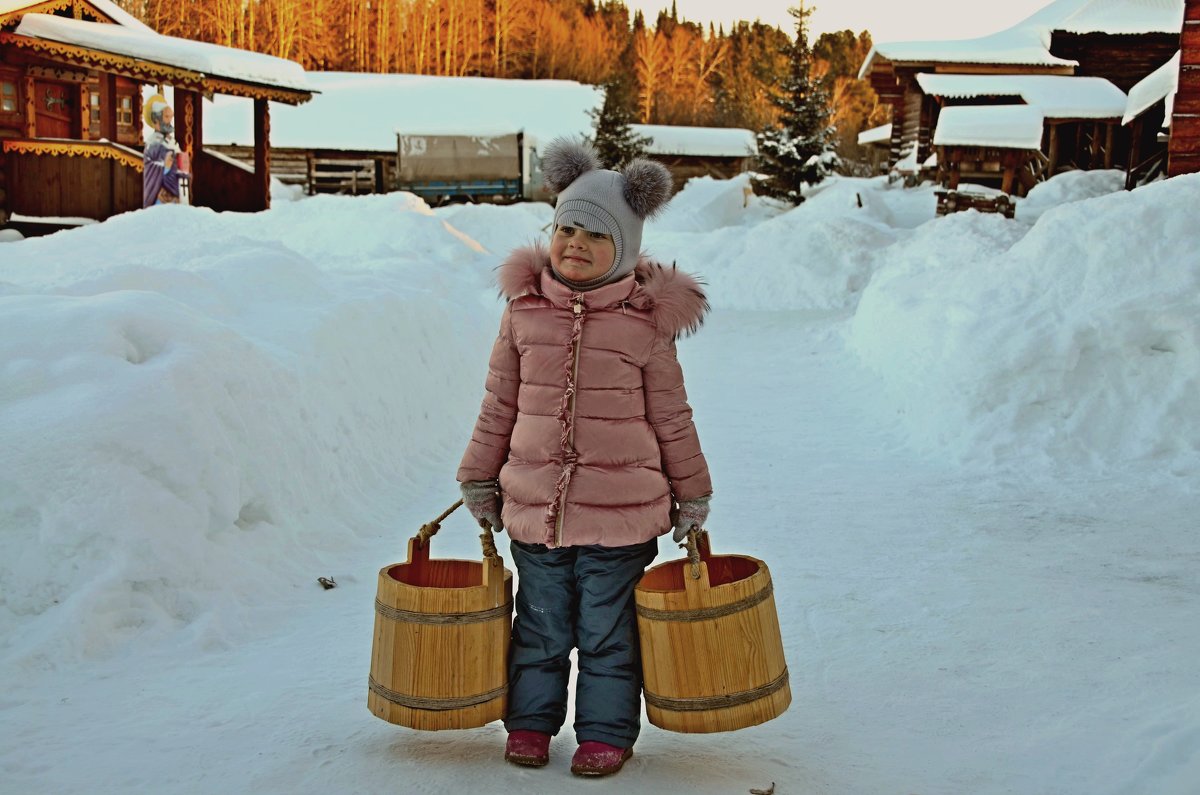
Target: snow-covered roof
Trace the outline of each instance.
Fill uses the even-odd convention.
[[[758,151],[754,131],[741,128],[716,128],[635,124],[629,126],[636,134],[651,137],[653,141],[645,148],[649,154],[724,157],[739,157],[756,156]]]
[[[865,77],[876,57],[882,57],[895,62],[989,64],[1046,66],[1077,66],[1079,62],[1051,55],[1038,31],[1011,31],[971,40],[925,42],[900,42],[875,45],[868,55],[860,72],[860,77]]]
[[[933,142],[935,146],[982,146],[1021,149],[1040,149],[1044,119],[1039,109],[1026,105],[1008,105],[1004,106],[962,106],[948,107],[941,110]]]
[[[1037,107],[1048,118],[1115,118],[1124,114],[1127,101],[1126,95],[1107,79],[1096,77],[1080,77],[1060,75],[971,75],[922,73],[917,75],[918,83],[925,94],[948,98],[970,98],[990,96],[1019,96],[1029,105]]]
[[[603,104],[603,90],[570,80],[516,80],[470,77],[445,77],[399,74],[371,74],[311,71],[305,74],[311,86],[320,93],[305,105],[272,107],[271,140],[274,147],[395,152],[398,134],[423,135],[445,134],[468,135],[494,135],[520,132],[543,141],[559,136],[583,136],[591,134],[593,121],[587,113]],[[219,95],[204,111],[204,140],[214,144],[253,144],[252,117],[244,109],[245,100]]]
[[[304,92],[312,91],[302,67],[293,61],[253,52],[159,34],[148,28],[98,23],[42,14],[26,14],[14,32],[19,35],[72,45],[193,71],[204,75]]]
[[[1160,100],[1167,99],[1168,106],[1173,105],[1173,98],[1178,88],[1181,58],[1181,53],[1177,52],[1172,58],[1131,88],[1128,97],[1127,107],[1123,116],[1122,124],[1127,124]],[[1168,108],[1167,114],[1168,122],[1172,111]]]
[[[1079,34],[1096,32],[1111,34],[1173,33],[1181,31],[1183,19],[1183,0],[1091,0],[1056,23],[1052,29]]]
[[[1011,28],[980,38],[949,41],[911,41],[878,43],[871,49],[858,75],[865,78],[877,56],[896,62],[935,63],[960,63],[1050,66],[1075,66],[1077,62],[1053,56],[1049,51],[1051,31],[1058,30],[1076,33],[1132,34],[1157,32],[1176,33],[1182,29],[1183,0],[1056,0]]]
[[[890,123],[862,131],[858,136],[857,140],[858,144],[863,146],[890,141],[892,134],[892,125]]]

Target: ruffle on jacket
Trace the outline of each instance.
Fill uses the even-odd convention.
[[[650,311],[659,332],[675,338],[692,334],[700,328],[710,307],[701,281],[673,265],[667,267],[642,255],[633,274],[596,290],[612,288],[629,280],[633,282],[630,292],[620,291],[622,299],[635,308]],[[528,295],[542,295],[542,274],[550,268],[549,250],[540,242],[527,247],[518,248],[498,267],[496,279],[501,295],[509,301]]]

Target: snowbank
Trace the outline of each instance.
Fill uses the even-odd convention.
[[[1195,254],[1200,232],[1181,209],[1200,201],[1200,176],[1187,176],[1140,189],[1067,204],[1045,213],[1025,236],[1021,226],[972,212],[945,218],[892,247],[888,262],[864,293],[850,331],[851,347],[881,376],[919,446],[967,459],[1008,459],[1106,470],[1138,459],[1194,473],[1200,452],[1200,264]]]
[[[0,656],[44,663],[103,655],[138,636],[165,636],[180,630],[202,649],[235,643],[249,631],[254,600],[309,584],[323,557],[390,521],[368,494],[411,493],[424,460],[460,446],[478,405],[483,368],[500,310],[490,272],[509,250],[542,235],[553,214],[549,205],[428,207],[410,194],[353,198],[318,196],[249,216],[170,206],[127,214],[84,229],[0,245],[0,582]],[[901,414],[912,443],[935,457],[1103,471],[1135,461],[1194,473],[1200,447],[1200,261],[1193,256],[1200,235],[1187,212],[1200,198],[1200,177],[1178,178],[1134,192],[1066,201],[1113,188],[1113,174],[1063,176],[1035,190],[1022,209],[1061,202],[1031,225],[971,211],[933,220],[933,191],[890,188],[884,180],[831,179],[790,212],[743,192],[749,180],[693,180],[645,235],[645,249],[707,279],[714,310],[826,311],[846,319],[850,349],[881,381],[880,411]]]
[[[494,323],[476,307],[489,275],[475,245],[437,218],[415,196],[396,195],[355,200],[320,197],[257,215],[222,214],[175,206],[132,213],[86,229],[5,245],[0,252],[0,483],[0,655],[21,654],[58,663],[105,654],[139,635],[151,638],[189,627],[187,638],[204,649],[243,639],[254,603],[309,585],[323,557],[385,521],[355,498],[419,478],[422,457],[462,442],[464,418],[478,406],[478,360],[489,347]]]
[[[730,181],[695,178],[672,201],[661,220],[648,224],[643,243],[652,256],[701,275],[709,285],[709,298],[715,308],[748,310],[851,309],[876,268],[885,249],[908,232],[895,226],[908,223],[913,206],[928,206],[927,220],[933,216],[932,192],[926,189],[890,196],[884,180],[831,179],[814,190],[803,204],[786,212],[769,200],[743,193],[751,178],[744,174]]]
[[[1016,218],[1023,221],[1035,222],[1045,212],[1061,205],[1110,194],[1124,189],[1125,173],[1116,169],[1088,171],[1080,170],[1064,172],[1047,181],[1035,185],[1023,199],[1017,201]]]

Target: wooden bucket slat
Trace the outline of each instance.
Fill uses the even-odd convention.
[[[477,561],[429,559],[429,544],[421,545],[411,539],[408,562],[386,566],[379,571],[368,699],[369,710],[383,720],[415,729],[434,730],[478,727],[503,717],[507,704],[507,657],[511,627],[512,575],[497,557]]]
[[[730,731],[765,722],[785,712],[792,699],[769,571],[763,561],[743,556],[712,556],[702,534],[700,578],[691,578],[688,560],[672,561],[650,569],[635,590],[642,655],[647,715],[651,723],[663,729],[687,733]],[[688,620],[666,618],[670,613],[683,614]]]

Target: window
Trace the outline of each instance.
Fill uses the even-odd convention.
[[[0,112],[17,112],[18,108],[16,82],[6,81],[0,81]]]
[[[90,124],[94,126],[100,123],[100,93],[92,90],[89,94],[89,114]]]
[[[133,126],[133,97],[129,95],[120,95],[119,100],[117,118],[118,125],[125,126]]]

